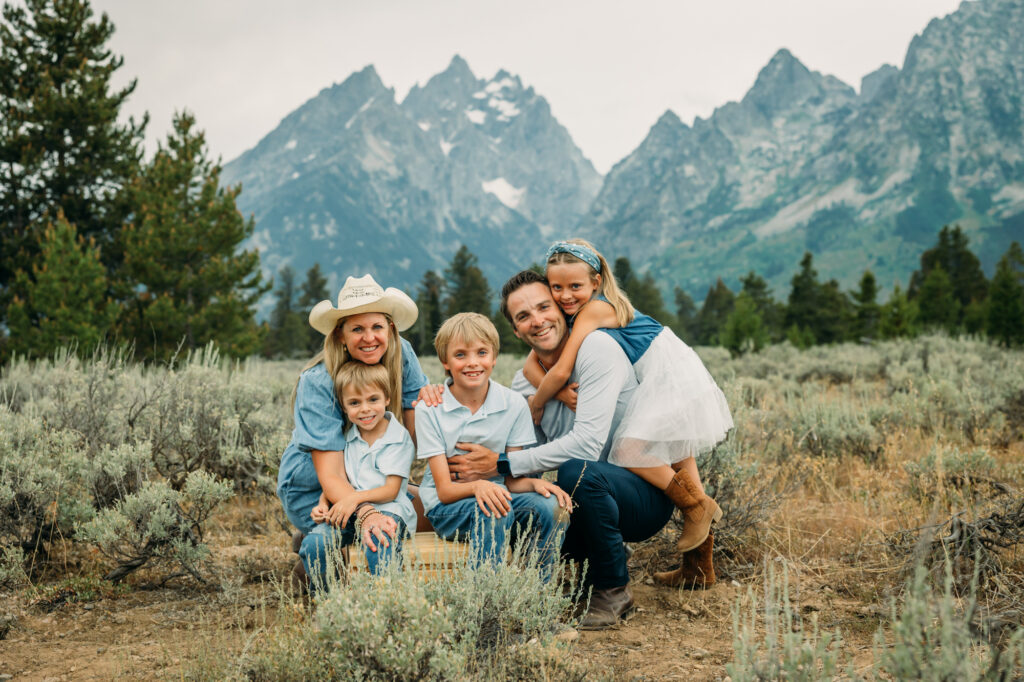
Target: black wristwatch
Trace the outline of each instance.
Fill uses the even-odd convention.
[[[498,455],[496,467],[499,474],[503,476],[512,476],[509,458],[507,453],[503,452]]]

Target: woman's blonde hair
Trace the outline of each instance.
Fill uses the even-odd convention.
[[[635,310],[627,296],[619,287],[612,270],[604,257],[588,241],[578,238],[568,239],[565,243],[581,247],[592,252],[599,262],[601,269],[595,269],[592,264],[570,253],[563,251],[556,251],[549,256],[546,265],[582,263],[590,269],[592,282],[597,280],[600,274],[600,284],[596,293],[603,295],[614,308],[619,327],[626,327],[633,319]]]
[[[389,379],[388,393],[398,401],[398,407],[392,411],[401,424],[403,423],[402,394],[402,368],[401,343],[397,329],[390,316],[385,313],[378,313],[385,317],[389,326],[388,346],[379,364],[383,365],[387,371]],[[359,362],[352,359],[341,338],[342,330],[346,318],[339,319],[335,328],[330,335],[325,336],[323,350],[318,353],[303,367],[302,373],[322,362],[333,383],[337,383],[338,373],[346,362]],[[298,382],[292,394],[292,408],[294,408]]]

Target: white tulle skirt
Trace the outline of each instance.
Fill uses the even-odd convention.
[[[671,464],[709,450],[723,440],[734,423],[725,397],[695,351],[665,327],[634,366],[639,383],[616,432],[608,461],[623,467],[651,467]]]

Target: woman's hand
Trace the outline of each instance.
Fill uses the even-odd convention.
[[[427,384],[422,387],[419,392],[417,398],[412,404],[415,407],[419,402],[423,402],[429,407],[433,407],[441,404],[443,400],[444,384]]]
[[[362,543],[376,553],[379,545],[384,548],[389,547],[390,543],[389,539],[395,539],[398,530],[398,526],[394,519],[380,512],[376,512],[368,516],[362,523]]]
[[[571,411],[575,412],[578,398],[578,382],[573,382],[563,387],[556,395],[555,398],[567,406]],[[539,424],[540,422],[535,420],[535,423]]]
[[[321,523],[327,520],[327,516],[330,508],[328,501],[324,493],[322,491],[317,504],[311,511],[310,516],[315,523]]]
[[[512,497],[511,493],[503,487],[487,480],[473,482],[475,496],[478,505],[486,517],[503,517],[507,515]]]
[[[332,506],[327,515],[327,521],[333,525],[345,528],[348,520],[363,501],[362,497],[357,493],[353,493],[344,497]]]
[[[568,511],[572,512],[572,499],[564,490],[554,483],[540,478],[529,479],[534,492],[538,493],[545,497],[549,497],[554,494],[560,506]]]

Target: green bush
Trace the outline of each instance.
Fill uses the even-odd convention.
[[[151,567],[182,569],[177,575],[187,574],[204,583],[202,564],[209,556],[209,549],[203,542],[203,524],[218,504],[231,496],[231,487],[206,472],[193,472],[187,476],[180,492],[161,481],[149,481],[138,491],[119,501],[114,507],[103,510],[95,518],[80,528],[82,538],[96,544],[102,553],[117,564],[104,578],[116,582],[149,563]]]
[[[979,680],[1009,680],[1018,675],[1024,662],[1024,628],[1018,628],[1003,642],[990,642],[984,624],[977,622],[976,581],[964,598],[958,598],[954,592],[951,571],[947,562],[945,582],[941,592],[931,585],[928,570],[921,565],[917,568],[908,586],[900,609],[893,603],[891,632],[887,635],[883,628],[876,636],[874,675],[876,680],[954,680],[968,682]]]
[[[734,682],[786,680],[810,681],[835,679],[840,668],[840,650],[842,641],[838,633],[820,633],[816,619],[812,619],[809,630],[790,605],[788,573],[784,570],[779,577],[770,564],[764,580],[763,613],[763,637],[757,625],[758,614],[762,611],[752,590],[748,590],[745,607],[739,600],[733,607],[734,659],[725,667]]]

